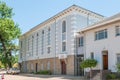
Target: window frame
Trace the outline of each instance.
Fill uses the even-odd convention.
[[[95,41],[98,40],[107,39],[108,37],[108,30],[107,29],[103,29],[103,30],[96,31],[95,34]]]
[[[115,34],[116,36],[120,36],[120,26],[118,25],[116,26],[115,27]]]

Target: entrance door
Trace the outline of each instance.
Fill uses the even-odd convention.
[[[77,65],[76,67],[78,68],[76,68],[77,76],[84,76],[84,69],[81,68],[80,65],[83,60],[84,60],[84,56],[82,55],[77,55],[76,61]]]
[[[36,73],[38,70],[37,71],[38,68],[38,63],[36,63]]]
[[[65,61],[61,61],[61,74],[64,74],[65,76],[66,72],[66,66]]]
[[[103,52],[103,70],[108,70],[108,51],[104,51],[106,52]]]

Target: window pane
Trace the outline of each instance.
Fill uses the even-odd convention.
[[[116,36],[119,36],[120,34],[120,26],[116,26]]]
[[[62,40],[66,40],[66,34],[64,32],[62,35]]]
[[[84,41],[83,43],[83,37],[80,37],[79,40],[79,47],[83,46]]]
[[[98,40],[107,38],[107,29],[103,30],[102,30],[95,33],[95,40]]]
[[[94,54],[95,53],[91,52],[91,59],[94,59]]]
[[[62,33],[66,32],[66,21],[63,21],[62,26]]]
[[[63,52],[66,51],[66,42],[62,42],[62,50]]]

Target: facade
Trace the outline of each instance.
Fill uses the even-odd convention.
[[[120,13],[118,14],[108,18],[93,25],[88,27],[81,30],[80,30],[79,34],[79,38],[81,35],[84,39],[83,43],[81,43],[85,45],[83,47],[79,47],[78,49],[78,53],[80,53],[80,50],[83,50],[84,52],[84,57],[85,59],[92,58],[96,59],[98,61],[98,65],[93,69],[96,70],[101,70],[105,71],[106,70],[110,70],[112,72],[117,72],[116,65],[118,63],[120,63],[120,46],[119,48],[120,44],[119,44],[120,42]],[[87,68],[86,71],[89,71]]]
[[[84,27],[95,23],[104,19],[104,17],[98,14],[80,7],[75,5],[74,5],[70,7],[61,12],[47,20],[33,28],[29,31],[21,36],[19,40],[20,44],[20,54],[19,61],[22,72],[37,72],[41,70],[49,70],[53,73],[51,74],[58,74],[77,75],[83,75],[83,70],[81,69],[79,69],[79,62],[83,60],[84,58],[83,54],[85,53],[78,54],[76,43],[77,43],[76,38],[77,38],[77,34],[76,32]]]

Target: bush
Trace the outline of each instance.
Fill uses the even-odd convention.
[[[116,79],[118,77],[114,74],[109,74],[105,77],[108,79]]]
[[[47,75],[51,75],[51,71],[47,70],[43,70],[35,73],[36,74],[40,74]]]
[[[120,74],[120,63],[118,63],[117,66],[117,70]]]
[[[94,59],[87,59],[85,60],[80,64],[81,68],[91,68],[96,66],[97,65],[97,61]]]

